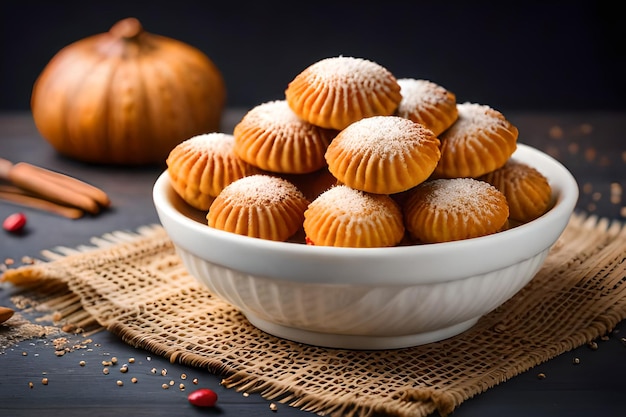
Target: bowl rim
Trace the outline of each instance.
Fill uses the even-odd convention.
[[[332,282],[370,284],[378,283],[379,279],[357,276],[350,266],[355,262],[364,263],[359,269],[365,271],[370,267],[380,271],[384,266],[416,257],[421,260],[440,259],[453,255],[458,262],[469,262],[477,256],[489,256],[489,261],[483,266],[478,265],[464,270],[465,277],[504,268],[532,257],[552,246],[566,226],[578,200],[578,184],[569,170],[553,157],[537,149],[519,142],[512,158],[520,159],[542,172],[548,179],[553,189],[553,205],[550,210],[535,220],[508,230],[486,236],[450,242],[377,248],[351,248],[307,245],[302,243],[280,242],[245,236],[211,228],[179,212],[167,197],[173,194],[167,169],[158,176],[153,188],[153,200],[160,220],[174,244],[201,258],[206,259],[231,269],[257,276],[304,282]],[[445,281],[459,278],[459,274],[438,274],[443,266],[435,267],[429,262],[420,265],[424,270],[424,276],[416,281],[415,272],[410,270],[394,274],[387,283],[402,285]],[[220,245],[209,250],[186,242],[183,235],[187,232],[196,233],[204,239]],[[282,261],[296,265],[299,261],[304,269],[297,274],[283,272],[280,266],[273,265],[266,260],[276,256]],[[512,243],[539,229],[546,233],[533,233],[534,242],[533,247],[516,247],[511,251]],[[315,268],[321,262],[336,268],[337,276],[323,278]],[[244,265],[234,259],[233,250],[239,251],[238,257],[251,257]],[[259,270],[255,267],[263,260],[267,264]],[[509,248],[507,252],[497,248]]]

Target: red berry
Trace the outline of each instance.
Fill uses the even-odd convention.
[[[188,396],[188,400],[192,405],[200,407],[212,407],[216,404],[218,397],[216,393],[212,390],[207,388],[203,388],[192,392]]]
[[[26,223],[27,219],[24,213],[15,213],[8,216],[3,222],[3,228],[7,231],[12,233],[16,233],[22,230]]]

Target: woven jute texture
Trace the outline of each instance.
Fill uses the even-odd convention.
[[[34,284],[40,288],[56,283],[64,288],[63,309],[75,313],[66,300],[75,300],[91,320],[118,335],[127,343],[190,366],[206,368],[225,377],[224,385],[241,391],[261,393],[264,397],[323,415],[344,416],[365,416],[380,415],[421,417],[436,413],[447,415],[467,399],[480,393],[562,353],[590,342],[610,332],[626,315],[626,229],[622,223],[575,214],[540,271],[530,283],[503,305],[485,316],[469,331],[444,341],[406,349],[374,351],[356,351],[313,347],[276,338],[253,327],[242,314],[204,289],[186,272],[164,230],[159,226],[140,228],[136,232],[112,234],[95,240],[88,249],[49,252],[47,261],[12,269],[4,273],[2,279],[23,286]],[[82,326],[89,322],[82,316]]]

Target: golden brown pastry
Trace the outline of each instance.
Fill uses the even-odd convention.
[[[405,191],[426,180],[434,170],[440,158],[439,140],[431,131],[420,124],[398,116],[374,116],[357,121],[340,132],[335,138],[326,151],[326,159],[329,170],[340,182],[358,190],[380,194],[391,194]]]
[[[503,166],[517,148],[518,129],[513,125],[499,112],[488,106],[472,103],[457,104],[458,112],[458,119],[444,132],[438,137],[441,141],[441,158],[433,174],[434,178],[478,177]]]
[[[286,100],[297,115],[315,125],[327,128],[339,130],[360,119],[373,116],[393,114],[401,100],[400,87],[392,73],[377,63],[361,58],[339,56],[328,58],[315,62],[300,73],[289,83],[285,93]]]
[[[404,235],[404,228],[401,209],[388,195],[372,194],[350,188],[344,185],[337,185],[326,191],[312,201],[305,213],[305,219],[303,225],[307,244],[322,246],[353,247],[391,247],[400,243]]]
[[[452,125],[458,117],[458,112],[455,94],[435,83],[428,80],[408,78],[402,78],[397,80],[401,88],[402,99],[396,111],[396,115],[403,117],[422,124],[431,130],[437,137]]]
[[[486,182],[470,178],[455,178],[453,179],[437,179],[426,181],[409,191],[403,207],[403,212],[406,229],[412,237],[422,243],[436,243],[461,240],[483,236],[496,233],[506,226],[509,213],[506,197],[493,186]]]
[[[324,155],[327,148],[337,131],[316,126],[298,117],[284,100],[276,100],[257,105],[246,113],[239,123],[235,126],[233,134],[235,139],[234,151],[239,157],[247,162],[264,170],[279,173],[309,173],[320,169],[326,165]]]
[[[193,207],[203,211],[208,210],[213,200],[222,190],[226,186],[235,180],[258,172],[258,169],[236,156],[233,150],[234,142],[233,135],[215,132],[195,136],[180,143],[171,150],[166,160],[167,170],[170,177],[172,186],[179,196]]]
[[[509,159],[504,166],[479,178],[493,185],[504,194],[508,202],[511,219],[521,223],[526,223],[539,217],[545,213],[548,209],[551,201],[552,189],[546,177],[534,168],[526,164],[513,159]]]
[[[304,218],[304,212],[309,202],[296,186],[284,179],[274,176],[258,174],[242,178],[229,184],[215,199],[206,217],[209,226],[218,229],[246,236],[284,242],[301,228]]]

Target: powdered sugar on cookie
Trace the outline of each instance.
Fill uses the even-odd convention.
[[[321,60],[310,66],[308,70],[311,76],[318,81],[331,84],[341,84],[346,83],[354,85],[359,85],[371,89],[378,85],[383,85],[389,77],[393,77],[391,73],[385,68],[374,62],[361,58],[338,56]]]
[[[451,127],[449,136],[456,134],[462,134],[466,135],[479,134],[484,131],[495,132],[500,129],[512,130],[512,126],[507,121],[501,113],[486,105],[465,102],[457,105],[459,117],[456,123]]]
[[[376,116],[366,118],[352,124],[342,131],[334,140],[345,150],[365,152],[381,155],[391,155],[405,153],[407,149],[412,149],[416,146],[420,146],[424,142],[437,140],[432,132],[422,126],[404,118],[393,116]]]
[[[399,115],[407,114],[417,108],[426,107],[424,106],[436,104],[441,101],[446,99],[447,93],[446,89],[432,82],[427,80],[403,78],[397,80],[401,87],[401,93],[403,98],[399,106],[398,111]]]
[[[429,204],[438,209],[449,211],[469,213],[474,212],[479,213],[490,210],[494,203],[502,199],[497,196],[495,187],[485,182],[469,178],[457,178],[453,179],[444,179],[432,180],[422,185],[427,191],[422,196]]]
[[[221,155],[226,155],[231,154],[233,149],[234,139],[232,135],[223,133],[214,132],[212,133],[202,134],[188,139],[181,144],[181,148],[201,153],[217,153]]]
[[[352,218],[356,221],[360,218],[370,216],[373,214],[384,215],[388,208],[389,204],[386,196],[375,195],[366,193],[343,185],[338,185],[328,190],[322,194],[312,203],[314,206],[321,205],[325,206],[330,210],[335,211],[338,217]]]
[[[298,127],[308,126],[309,124],[297,116],[290,108],[285,100],[277,100],[264,103],[257,106],[250,110],[243,118],[252,119],[258,122],[259,125],[268,127],[269,128],[278,126],[282,128],[285,128],[289,126]]]
[[[260,174],[245,177],[233,182],[226,187],[221,194],[222,198],[229,199],[242,205],[257,205],[270,204],[292,198],[304,198],[304,196],[298,188],[288,181],[281,178]]]

